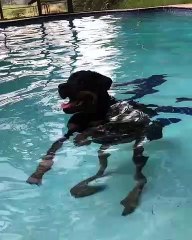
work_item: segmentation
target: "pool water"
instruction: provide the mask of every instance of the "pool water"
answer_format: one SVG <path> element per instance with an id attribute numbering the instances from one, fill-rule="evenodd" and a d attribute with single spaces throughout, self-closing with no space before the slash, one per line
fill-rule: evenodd
<path id="1" fill-rule="evenodd" d="M 192 140 L 191 112 L 192 102 L 188 101 L 176 102 L 176 97 L 191 97 L 192 82 L 191 75 L 192 18 L 190 14 L 170 12 L 134 15 L 124 14 L 109 15 L 97 17 L 84 17 L 73 20 L 63 20 L 25 26 L 0 29 L 0 166 L 0 240 L 39 240 L 43 238 L 47 240 L 85 240 L 89 239 L 100 240 L 125 240 L 129 239 L 140 240 L 191 240 L 192 190 L 191 186 L 192 158 L 191 144 Z M 112 153 L 110 158 L 106 176 L 98 180 L 96 184 L 105 184 L 107 189 L 97 194 L 83 199 L 74 199 L 70 194 L 70 188 L 82 180 L 94 174 L 98 168 L 97 151 L 99 146 L 95 144 L 78 148 L 73 145 L 72 139 L 64 144 L 61 150 L 57 153 L 53 168 L 45 175 L 43 183 L 40 187 L 29 185 L 25 182 L 28 177 L 35 169 L 38 163 L 53 142 L 59 138 L 66 130 L 66 124 L 69 117 L 62 112 L 60 108 L 61 100 L 58 95 L 57 88 L 58 84 L 66 81 L 71 73 L 81 69 L 97 71 L 112 78 L 115 83 L 126 83 L 138 79 L 145 79 L 146 84 L 142 85 L 137 84 L 125 85 L 111 88 L 110 93 L 118 99 L 127 99 L 134 96 L 124 92 L 140 89 L 139 102 L 161 106 L 171 106 L 181 110 L 176 111 L 171 110 L 159 112 L 159 117 L 168 118 L 172 117 L 182 119 L 178 123 L 164 127 L 164 138 L 147 144 L 145 149 L 150 158 L 144 170 L 148 180 L 140 205 L 134 213 L 126 217 L 121 216 L 123 208 L 119 203 L 128 193 L 134 185 L 133 175 L 135 170 L 132 161 L 132 144 L 113 146 L 108 150 Z M 147 84 L 155 79 L 151 75 L 159 75 L 157 79 L 166 79 L 162 84 L 156 84 L 152 90 Z"/>

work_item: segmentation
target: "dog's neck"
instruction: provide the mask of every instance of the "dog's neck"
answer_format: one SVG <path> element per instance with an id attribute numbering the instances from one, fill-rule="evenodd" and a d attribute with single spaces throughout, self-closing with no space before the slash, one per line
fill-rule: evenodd
<path id="1" fill-rule="evenodd" d="M 98 97 L 97 109 L 96 113 L 99 118 L 101 119 L 105 119 L 107 114 L 110 109 L 110 107 L 114 104 L 118 102 L 115 98 L 111 96 L 107 93 L 108 94 L 103 94 L 103 95 Z"/>

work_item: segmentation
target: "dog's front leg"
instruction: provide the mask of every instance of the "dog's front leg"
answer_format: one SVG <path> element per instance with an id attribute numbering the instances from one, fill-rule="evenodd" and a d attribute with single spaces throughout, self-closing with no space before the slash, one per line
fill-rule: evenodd
<path id="1" fill-rule="evenodd" d="M 72 196 L 73 196 L 76 198 L 78 198 L 88 196 L 96 193 L 104 189 L 104 187 L 102 186 L 89 186 L 88 184 L 94 180 L 95 180 L 98 178 L 102 177 L 107 167 L 108 160 L 107 160 L 110 155 L 111 154 L 104 152 L 110 147 L 107 145 L 102 145 L 99 150 L 98 152 L 98 156 L 100 165 L 100 167 L 97 173 L 91 177 L 87 178 L 87 179 L 82 181 L 73 187 L 70 191 Z"/>
<path id="2" fill-rule="evenodd" d="M 76 131 L 73 129 L 69 129 L 67 134 L 66 134 L 61 138 L 54 142 L 50 148 L 48 150 L 46 154 L 42 159 L 35 171 L 26 181 L 27 183 L 32 184 L 41 185 L 43 176 L 46 172 L 50 170 L 54 162 L 53 160 L 57 151 L 61 148 L 64 142 L 69 139 L 69 137 Z"/>
<path id="3" fill-rule="evenodd" d="M 91 132 L 85 131 L 84 132 L 77 134 L 73 141 L 74 141 L 74 143 L 75 145 L 80 147 L 81 146 L 87 145 L 91 144 L 91 140 L 87 139 L 91 134 Z"/>
<path id="4" fill-rule="evenodd" d="M 144 187 L 147 182 L 147 180 L 143 173 L 142 172 L 143 167 L 146 165 L 148 159 L 149 158 L 143 155 L 144 149 L 143 145 L 144 143 L 144 137 L 141 138 L 136 140 L 133 151 L 133 161 L 136 167 L 135 179 L 137 182 L 136 186 L 129 193 L 126 198 L 121 201 L 121 203 L 124 207 L 124 211 L 122 213 L 123 216 L 125 216 L 133 212 L 137 207 L 138 206 L 142 191 Z"/>
<path id="5" fill-rule="evenodd" d="M 54 162 L 53 159 L 57 150 L 61 148 L 63 144 L 66 139 L 65 137 L 58 139 L 57 141 L 53 143 L 49 150 L 48 150 L 46 154 L 42 159 L 35 171 L 27 180 L 26 182 L 30 184 L 33 184 L 40 185 L 42 182 L 43 175 L 48 171 L 50 170 Z"/>
<path id="6" fill-rule="evenodd" d="M 98 138 L 99 136 L 103 136 L 104 133 L 101 130 L 100 132 L 100 128 L 102 128 L 102 126 L 98 126 L 94 127 L 91 127 L 84 131 L 78 134 L 74 139 L 74 144 L 77 146 L 82 146 L 91 144 L 92 140 L 90 139 L 87 138 L 89 137 L 93 138 L 91 139 Z"/>

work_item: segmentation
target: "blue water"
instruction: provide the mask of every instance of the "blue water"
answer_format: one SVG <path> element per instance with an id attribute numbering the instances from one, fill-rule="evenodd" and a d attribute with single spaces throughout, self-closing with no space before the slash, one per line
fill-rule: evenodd
<path id="1" fill-rule="evenodd" d="M 145 148 L 150 158 L 144 170 L 148 180 L 140 205 L 134 213 L 126 217 L 121 217 L 122 207 L 119 203 L 128 193 L 134 185 L 133 175 L 134 167 L 131 160 L 132 156 L 132 144 L 121 145 L 110 148 L 111 155 L 106 176 L 98 180 L 97 184 L 104 183 L 107 187 L 104 191 L 92 196 L 81 199 L 74 199 L 70 194 L 69 189 L 80 181 L 94 174 L 98 170 L 97 150 L 99 146 L 95 144 L 85 147 L 78 148 L 73 146 L 72 140 L 68 141 L 56 155 L 54 168 L 46 174 L 41 187 L 28 185 L 25 181 L 35 168 L 52 143 L 66 131 L 66 124 L 69 117 L 60 110 L 60 105 L 62 101 L 57 94 L 57 85 L 67 80 L 71 72 L 83 69 L 89 69 L 97 71 L 110 77 L 116 82 L 121 83 L 143 78 L 148 78 L 155 74 L 167 74 L 166 80 L 162 85 L 155 87 L 157 92 L 145 96 L 138 100 L 144 103 L 153 103 L 161 106 L 192 107 L 192 102 L 176 102 L 176 97 L 191 97 L 192 81 L 191 77 L 192 17 L 184 14 L 164 13 L 156 13 L 137 16 L 119 15 L 109 15 L 96 18 L 92 17 L 85 17 L 71 21 L 63 20 L 22 27 L 9 27 L 5 29 L 0 29 L 0 173 L 0 240 L 39 240 L 43 238 L 47 240 L 85 240 L 89 239 L 100 240 L 125 240 L 129 239 L 140 240 L 191 240 L 192 190 L 191 186 L 192 158 L 191 144 L 192 140 L 192 128 L 190 115 L 174 113 L 160 113 L 159 117 L 176 117 L 182 119 L 179 123 L 168 126 L 164 129 L 164 138 L 147 144 Z M 133 86 L 113 88 L 110 93 L 120 100 L 133 96 L 122 94 L 126 91 L 132 90 L 137 86 Z"/>

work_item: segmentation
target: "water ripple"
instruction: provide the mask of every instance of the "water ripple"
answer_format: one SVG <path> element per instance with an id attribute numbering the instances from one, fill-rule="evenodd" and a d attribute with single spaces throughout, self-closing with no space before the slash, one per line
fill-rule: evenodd
<path id="1" fill-rule="evenodd" d="M 97 182 L 110 186 L 104 192 L 86 199 L 78 200 L 74 199 L 70 196 L 69 189 L 83 179 L 94 174 L 98 167 L 97 156 L 98 147 L 94 144 L 87 147 L 78 148 L 74 147 L 72 140 L 67 141 L 56 156 L 53 168 L 46 176 L 41 187 L 27 185 L 25 181 L 35 168 L 51 144 L 65 133 L 68 117 L 59 108 L 61 100 L 58 95 L 57 90 L 58 84 L 66 81 L 72 72 L 83 69 L 91 69 L 112 77 L 115 82 L 125 82 L 139 78 L 148 77 L 154 74 L 168 74 L 173 77 L 156 93 L 147 96 L 140 100 L 160 104 L 171 104 L 175 99 L 175 94 L 185 96 L 191 92 L 190 83 L 191 78 L 190 51 L 192 36 L 189 32 L 192 20 L 158 15 L 148 16 L 119 16 L 87 17 L 36 24 L 23 27 L 10 27 L 0 30 L 0 174 L 0 240 L 39 240 L 43 237 L 48 240 L 79 239 L 88 239 L 109 240 L 127 239 L 127 232 L 130 239 L 167 239 L 166 234 L 161 237 L 157 236 L 160 232 L 164 233 L 171 229 L 175 232 L 169 220 L 177 221 L 178 226 L 186 225 L 186 229 L 190 229 L 190 211 L 192 192 L 188 186 L 191 179 L 190 149 L 191 131 L 191 119 L 184 116 L 185 124 L 166 128 L 165 137 L 169 140 L 156 141 L 148 147 L 151 161 L 146 170 L 149 177 L 149 186 L 142 200 L 142 204 L 137 211 L 126 220 L 120 217 L 122 208 L 119 203 L 133 185 L 132 146 L 127 146 L 123 149 L 118 146 L 111 148 L 110 169 L 111 174 Z M 110 89 L 110 94 L 122 98 L 121 91 L 127 91 L 126 87 Z M 185 205 L 187 210 L 175 207 L 179 204 Z M 158 231 L 154 231 L 154 222 L 158 222 Z M 181 133 L 185 133 L 181 141 L 179 141 Z M 153 206 L 155 214 L 150 213 Z M 180 215 L 176 214 L 180 211 L 185 211 Z M 128 90 L 135 89 L 132 85 Z M 185 176 L 180 173 L 185 171 Z M 113 226 L 110 230 L 107 226 Z"/>
<path id="2" fill-rule="evenodd" d="M 57 89 L 58 84 L 67 80 L 71 72 L 80 69 L 93 69 L 105 74 L 112 76 L 115 69 L 119 68 L 119 64 L 116 58 L 119 53 L 118 49 L 111 44 L 115 39 L 118 33 L 120 27 L 115 25 L 116 21 L 110 18 L 104 19 L 85 18 L 66 21 L 66 20 L 30 25 L 23 27 L 9 27 L 5 29 L 0 29 L 0 134 L 1 138 L 0 157 L 1 166 L 0 171 L 0 239 L 12 239 L 16 240 L 25 239 L 40 239 L 39 233 L 47 231 L 50 227 L 51 222 L 47 218 L 47 213 L 53 216 L 54 228 L 60 228 L 61 220 L 55 218 L 54 213 L 57 207 L 47 201 L 50 197 L 46 189 L 38 189 L 32 186 L 26 185 L 25 181 L 27 177 L 35 168 L 38 162 L 52 142 L 62 135 L 65 130 L 66 120 L 60 110 Z M 78 169 L 84 162 L 83 157 L 87 150 L 80 151 L 74 147 L 71 141 L 65 144 L 65 151 L 61 151 L 56 158 L 54 168 L 50 175 L 56 172 L 59 177 L 67 176 L 70 172 Z M 68 226 L 71 227 L 75 222 L 79 222 L 79 213 L 71 210 L 67 207 L 71 204 L 68 198 L 69 205 L 58 204 L 64 211 L 69 214 L 69 222 Z M 60 239 L 56 237 L 57 232 L 53 230 L 50 236 L 44 237 L 48 240 L 51 235 L 53 239 Z M 55 192 L 56 199 L 62 200 L 63 196 L 59 195 Z M 57 160 L 64 157 L 65 161 Z M 61 218 L 59 211 L 56 215 Z M 48 223 L 45 225 L 42 224 L 43 221 Z M 92 164 L 87 169 L 92 169 Z M 34 230 L 38 225 L 38 231 Z M 70 187 L 68 182 L 66 187 Z M 54 197 L 51 202 L 55 202 Z M 21 224 L 26 227 L 21 227 Z"/>

